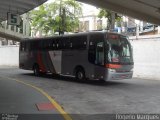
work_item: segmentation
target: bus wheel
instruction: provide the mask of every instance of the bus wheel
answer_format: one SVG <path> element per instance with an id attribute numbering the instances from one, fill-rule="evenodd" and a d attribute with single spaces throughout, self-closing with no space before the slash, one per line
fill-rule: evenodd
<path id="1" fill-rule="evenodd" d="M 76 70 L 76 74 L 75 75 L 76 79 L 80 80 L 84 80 L 86 77 L 85 78 L 85 73 L 83 69 L 80 68 Z"/>
<path id="2" fill-rule="evenodd" d="M 33 70 L 35 76 L 39 76 L 40 75 L 39 66 L 38 65 L 34 65 Z"/>

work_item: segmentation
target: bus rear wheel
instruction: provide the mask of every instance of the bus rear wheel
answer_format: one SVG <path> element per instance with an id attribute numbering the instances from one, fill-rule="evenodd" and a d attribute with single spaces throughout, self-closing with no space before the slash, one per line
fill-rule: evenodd
<path id="1" fill-rule="evenodd" d="M 39 76 L 40 75 L 39 66 L 38 65 L 34 65 L 33 70 L 35 76 Z"/>
<path id="2" fill-rule="evenodd" d="M 75 76 L 77 80 L 83 80 L 87 77 L 85 77 L 85 73 L 83 69 L 79 68 L 76 70 L 76 72 Z"/>

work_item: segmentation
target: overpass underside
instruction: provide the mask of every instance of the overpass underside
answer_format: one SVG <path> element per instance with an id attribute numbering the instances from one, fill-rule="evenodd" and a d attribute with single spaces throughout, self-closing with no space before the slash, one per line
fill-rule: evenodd
<path id="1" fill-rule="evenodd" d="M 8 40 L 19 41 L 23 38 L 24 38 L 28 37 L 24 35 L 17 32 L 11 31 L 12 30 L 7 30 L 3 28 L 0 28 L 0 37 L 2 38 L 6 38 Z"/>
<path id="2" fill-rule="evenodd" d="M 86 3 L 91 4 L 95 6 L 112 10 L 118 13 L 120 13 L 134 18 L 156 24 L 160 24 L 160 0 L 77 0 L 77 1 Z"/>
<path id="3" fill-rule="evenodd" d="M 6 21 L 7 19 L 7 14 L 9 13 L 22 15 L 22 14 L 26 13 L 31 10 L 42 4 L 48 0 L 0 0 L 0 21 Z M 7 28 L 0 28 L 0 37 L 5 38 L 11 40 L 18 41 L 22 38 L 28 37 L 23 33 L 21 35 L 21 33 L 6 29 Z"/>

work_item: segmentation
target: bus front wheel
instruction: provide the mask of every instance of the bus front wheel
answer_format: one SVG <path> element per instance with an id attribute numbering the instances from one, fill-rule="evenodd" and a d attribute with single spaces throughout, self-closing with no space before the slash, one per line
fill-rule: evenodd
<path id="1" fill-rule="evenodd" d="M 86 77 L 85 78 L 85 73 L 83 69 L 79 68 L 76 70 L 75 78 L 76 76 L 76 79 L 80 80 L 84 80 Z"/>

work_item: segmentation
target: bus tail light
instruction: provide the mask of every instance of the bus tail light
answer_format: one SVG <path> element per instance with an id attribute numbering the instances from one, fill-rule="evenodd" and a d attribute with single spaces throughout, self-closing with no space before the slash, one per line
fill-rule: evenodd
<path id="1" fill-rule="evenodd" d="M 116 69 L 121 68 L 121 65 L 115 64 L 106 64 L 105 67 L 107 68 Z"/>

